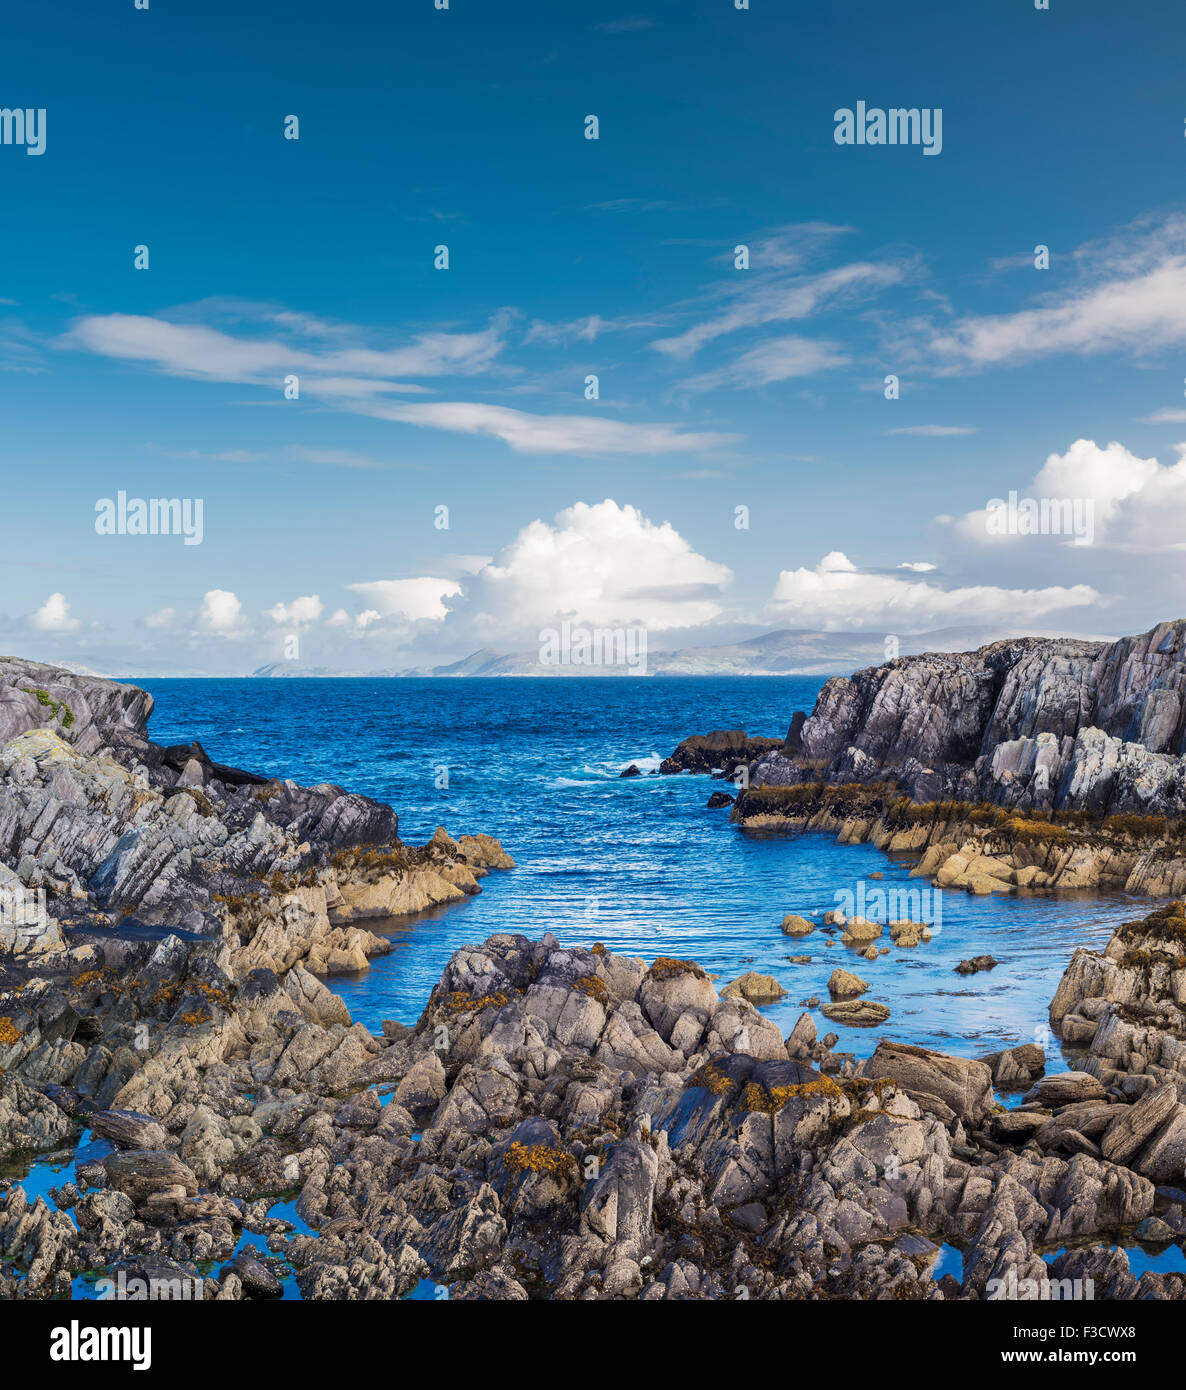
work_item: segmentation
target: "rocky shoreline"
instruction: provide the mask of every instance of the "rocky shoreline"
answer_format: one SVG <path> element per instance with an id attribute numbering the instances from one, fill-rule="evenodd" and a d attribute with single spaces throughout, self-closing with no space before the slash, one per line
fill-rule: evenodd
<path id="1" fill-rule="evenodd" d="M 718 989 L 699 963 L 502 933 L 453 954 L 416 1025 L 365 1029 L 323 981 L 384 945 L 358 922 L 459 897 L 511 862 L 495 839 L 438 834 L 420 849 L 401 844 L 394 811 L 330 786 L 303 788 L 213 764 L 200 748 L 162 749 L 147 738 L 150 697 L 130 689 L 12 662 L 0 663 L 0 861 L 23 894 L 46 892 L 47 914 L 34 932 L 20 924 L 0 958 L 0 1162 L 20 1165 L 91 1142 L 49 1197 L 30 1200 L 18 1176 L 0 1179 L 0 1299 L 68 1297 L 78 1277 L 134 1281 L 214 1302 L 276 1298 L 293 1280 L 304 1299 L 394 1300 L 430 1279 L 456 1300 L 844 1300 L 969 1301 L 1058 1297 L 1089 1282 L 1093 1299 L 1182 1299 L 1186 1275 L 1148 1271 L 1135 1280 L 1119 1243 L 1132 1239 L 1161 1250 L 1186 1235 L 1186 919 L 1177 903 L 1118 930 L 1105 952 L 1076 951 L 1051 1005 L 1050 1020 L 1077 1069 L 1046 1075 L 1047 1049 L 1030 1043 L 972 1061 L 882 1038 L 866 1060 L 839 1051 L 805 1011 L 787 1037 L 749 1001 L 774 997 L 760 974 Z M 831 983 L 837 1007 L 861 1007 L 862 980 L 839 970 Z"/>
<path id="2" fill-rule="evenodd" d="M 1186 623 L 1179 620 L 1109 645 L 1046 638 L 998 642 L 972 653 L 912 655 L 826 682 L 810 715 L 797 711 L 784 740 L 724 732 L 689 737 L 662 763 L 662 772 L 707 771 L 736 781 L 740 789 L 730 818 L 750 832 L 822 830 L 848 843 L 870 842 L 890 854 L 917 858 L 915 872 L 942 888 L 984 893 L 1082 890 L 1177 898 L 1186 890 Z"/>

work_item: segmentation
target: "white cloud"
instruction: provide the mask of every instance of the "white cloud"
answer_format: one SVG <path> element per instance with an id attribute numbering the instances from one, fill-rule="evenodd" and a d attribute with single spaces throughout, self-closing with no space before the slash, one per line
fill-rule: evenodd
<path id="1" fill-rule="evenodd" d="M 699 555 L 668 521 L 657 525 L 632 506 L 607 499 L 595 505 L 579 503 L 558 513 L 550 524 L 538 519 L 525 526 L 511 543 L 467 585 L 464 597 L 455 606 L 448 623 L 465 622 L 477 633 L 524 632 L 566 618 L 595 625 L 641 625 L 655 630 L 710 622 L 721 614 L 720 593 L 733 577 L 729 568 Z"/>
<path id="2" fill-rule="evenodd" d="M 723 336 L 772 323 L 806 318 L 828 307 L 902 283 L 906 274 L 904 266 L 888 263 L 856 262 L 811 275 L 795 274 L 806 250 L 799 244 L 818 240 L 818 235 L 796 237 L 796 228 L 751 245 L 751 270 L 734 272 L 736 285 L 724 293 L 725 307 L 679 334 L 652 342 L 651 347 L 678 361 L 687 360 L 707 344 Z"/>
<path id="3" fill-rule="evenodd" d="M 76 320 L 59 344 L 118 359 L 143 362 L 163 373 L 220 382 L 277 385 L 290 373 L 302 374 L 302 389 L 320 384 L 326 394 L 349 394 L 374 390 L 405 390 L 398 378 L 476 373 L 489 368 L 503 347 L 501 322 L 475 333 L 424 332 L 402 347 L 376 349 L 360 345 L 364 330 L 343 326 L 327 332 L 327 326 L 297 315 L 259 315 L 293 330 L 289 338 L 267 337 L 241 338 L 205 324 L 173 322 L 156 316 L 116 314 L 86 316 Z"/>
<path id="4" fill-rule="evenodd" d="M 706 390 L 724 384 L 757 387 L 847 364 L 850 360 L 835 343 L 810 339 L 797 335 L 789 335 L 764 342 L 740 355 L 724 368 L 695 377 L 684 384 L 688 390 Z"/>
<path id="5" fill-rule="evenodd" d="M 1139 423 L 1155 424 L 1170 423 L 1175 424 L 1186 423 L 1186 409 L 1176 409 L 1164 408 L 1149 416 L 1139 418 Z"/>
<path id="6" fill-rule="evenodd" d="M 30 626 L 42 632 L 59 633 L 67 633 L 77 630 L 81 625 L 79 620 L 70 617 L 69 604 L 64 594 L 54 591 L 28 619 Z"/>
<path id="7" fill-rule="evenodd" d="M 507 315 L 500 315 L 487 329 L 472 333 L 422 332 L 402 347 L 378 348 L 362 345 L 364 330 L 256 305 L 206 304 L 196 308 L 265 324 L 273 333 L 245 338 L 206 324 L 127 314 L 90 315 L 76 320 L 57 345 L 144 364 L 157 372 L 206 381 L 262 386 L 277 391 L 290 373 L 299 376 L 302 397 L 322 398 L 335 408 L 389 421 L 500 439 L 518 453 L 655 454 L 715 448 L 735 441 L 733 434 L 688 431 L 667 423 L 631 424 L 592 411 L 587 415 L 537 415 L 498 405 L 467 401 L 399 403 L 386 399 L 392 393 L 424 394 L 429 388 L 400 378 L 482 373 L 492 366 L 504 347 Z M 293 446 L 288 452 L 293 459 L 363 469 L 374 461 L 350 451 Z M 594 315 L 566 327 L 590 341 L 610 325 Z M 542 324 L 538 335 L 546 338 L 551 330 Z M 277 326 L 288 336 L 275 336 Z"/>
<path id="8" fill-rule="evenodd" d="M 633 319 L 607 320 L 597 313 L 564 322 L 534 321 L 524 336 L 524 343 L 544 342 L 552 344 L 566 344 L 572 342 L 593 342 L 605 333 L 637 329 L 658 327 L 654 319 Z"/>
<path id="9" fill-rule="evenodd" d="M 661 454 L 717 448 L 734 442 L 738 436 L 731 434 L 684 431 L 672 424 L 633 424 L 609 419 L 591 412 L 587 415 L 536 415 L 508 407 L 472 402 L 396 403 L 373 403 L 364 408 L 365 413 L 384 419 L 461 433 L 498 437 L 515 452 L 536 454 L 557 453 L 588 454 Z"/>
<path id="10" fill-rule="evenodd" d="M 204 595 L 196 619 L 196 627 L 202 633 L 219 636 L 238 636 L 244 629 L 241 600 L 232 592 L 214 588 Z"/>
<path id="11" fill-rule="evenodd" d="M 1107 352 L 1126 351 L 1141 354 L 1186 344 L 1186 255 L 1182 250 L 1186 219 L 1172 217 L 1160 223 L 1145 220 L 1105 243 L 1081 247 L 1073 256 L 1084 282 L 1071 292 L 1048 295 L 1035 307 L 1012 313 L 964 317 L 948 328 L 934 331 L 928 348 L 947 372 L 1013 364 L 1052 354 L 1096 355 Z"/>
<path id="12" fill-rule="evenodd" d="M 1140 458 L 1115 440 L 1102 448 L 1089 439 L 1077 439 L 1064 454 L 1051 454 L 1030 484 L 1003 488 L 1000 497 L 1013 490 L 1022 498 L 1066 500 L 1092 503 L 1094 545 L 1149 551 L 1186 546 L 1186 445 L 1176 446 L 1182 455 L 1173 465 L 1163 465 L 1155 458 Z M 959 519 L 958 530 L 966 538 L 988 544 L 1018 539 L 989 534 L 986 508 L 967 513 Z"/>
<path id="13" fill-rule="evenodd" d="M 320 619 L 324 610 L 324 606 L 319 596 L 311 595 L 298 598 L 289 604 L 278 603 L 268 610 L 267 614 L 275 623 L 298 627 L 316 622 Z"/>
<path id="14" fill-rule="evenodd" d="M 346 588 L 358 593 L 372 605 L 375 617 L 401 617 L 410 621 L 439 620 L 444 618 L 448 611 L 442 599 L 461 593 L 461 584 L 455 580 L 432 577 L 418 577 L 401 580 L 388 580 L 350 584 Z"/>
<path id="15" fill-rule="evenodd" d="M 898 568 L 912 571 L 918 573 L 926 573 L 935 570 L 936 566 L 928 562 L 900 562 Z"/>
<path id="16" fill-rule="evenodd" d="M 1099 603 L 1100 595 L 1088 585 L 1021 590 L 989 586 L 975 586 L 944 590 L 931 583 L 860 571 L 843 552 L 832 551 L 812 570 L 804 568 L 780 572 L 767 612 L 770 618 L 795 625 L 828 629 L 867 628 L 915 632 L 955 623 L 1029 622 L 1050 613 Z"/>

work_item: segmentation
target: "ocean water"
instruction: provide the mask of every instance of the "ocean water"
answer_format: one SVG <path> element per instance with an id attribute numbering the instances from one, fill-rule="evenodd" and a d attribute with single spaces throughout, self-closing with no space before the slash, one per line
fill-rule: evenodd
<path id="1" fill-rule="evenodd" d="M 723 984 L 749 969 L 774 975 L 789 994 L 763 1012 L 788 1032 L 811 997 L 827 1003 L 826 981 L 837 965 L 855 971 L 872 985 L 866 997 L 889 1005 L 892 1018 L 875 1029 L 841 1028 L 814 1014 L 819 1032 L 837 1032 L 841 1049 L 868 1056 L 882 1035 L 966 1056 L 1034 1039 L 1058 1051 L 1046 1032 L 1048 1002 L 1076 945 L 1103 945 L 1117 923 L 1137 915 L 1145 905 L 1121 898 L 982 898 L 944 893 L 941 928 L 930 942 L 867 962 L 821 931 L 801 940 L 780 931 L 784 914 L 836 906 L 838 892 L 928 886 L 870 846 L 841 846 L 825 834 L 758 836 L 728 823 L 728 810 L 707 810 L 708 795 L 726 785 L 703 776 L 619 778 L 631 761 L 648 773 L 686 735 L 742 726 L 751 734 L 783 735 L 795 709 L 812 709 L 820 678 L 725 678 L 666 679 L 142 680 L 157 700 L 149 732 L 160 743 L 200 741 L 213 759 L 306 784 L 330 781 L 394 805 L 403 839 L 418 844 L 442 824 L 454 835 L 482 831 L 498 836 L 519 867 L 484 878 L 482 894 L 418 918 L 366 924 L 389 937 L 395 949 L 358 976 L 331 979 L 355 1017 L 376 1031 L 384 1018 L 414 1023 L 452 951 L 497 932 L 552 933 L 563 943 L 595 943 L 647 959 L 664 954 L 696 959 Z M 994 971 L 964 977 L 953 972 L 961 958 L 990 953 L 1002 962 Z"/>

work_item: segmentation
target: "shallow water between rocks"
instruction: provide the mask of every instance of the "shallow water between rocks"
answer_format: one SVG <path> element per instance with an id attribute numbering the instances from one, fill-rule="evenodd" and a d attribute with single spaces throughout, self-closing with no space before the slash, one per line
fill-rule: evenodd
<path id="1" fill-rule="evenodd" d="M 966 1056 L 1045 1036 L 1048 1003 L 1075 946 L 1103 944 L 1117 923 L 1139 914 L 1141 903 L 1123 899 L 942 895 L 942 927 L 929 942 L 866 961 L 820 930 L 807 939 L 786 937 L 779 928 L 784 915 L 836 906 L 839 891 L 929 887 L 870 845 L 841 846 L 829 835 L 755 835 L 728 823 L 729 810 L 707 810 L 708 795 L 728 785 L 704 776 L 619 778 L 631 762 L 647 773 L 688 734 L 742 727 L 752 734 L 783 735 L 796 708 L 810 711 L 823 679 L 812 677 L 609 678 L 154 680 L 141 682 L 158 700 L 149 730 L 160 743 L 200 740 L 215 759 L 308 784 L 328 780 L 388 802 L 399 810 L 401 838 L 418 844 L 442 824 L 453 834 L 483 831 L 499 837 L 519 867 L 485 878 L 481 895 L 409 921 L 368 922 L 395 947 L 361 976 L 331 980 L 356 1019 L 377 1031 L 383 1018 L 414 1023 L 452 951 L 498 932 L 553 933 L 563 944 L 595 943 L 649 960 L 660 954 L 695 959 L 723 984 L 750 969 L 775 976 L 789 994 L 764 1012 L 788 1032 L 810 996 L 827 1002 L 826 980 L 838 965 L 854 971 L 872 986 L 867 996 L 892 1008 L 890 1022 L 875 1029 L 844 1028 L 815 1015 L 820 1032 L 836 1031 L 840 1049 L 868 1056 L 882 1035 Z M 990 953 L 1001 965 L 970 977 L 953 973 L 960 959 Z M 792 965 L 789 956 L 806 954 L 811 963 Z"/>

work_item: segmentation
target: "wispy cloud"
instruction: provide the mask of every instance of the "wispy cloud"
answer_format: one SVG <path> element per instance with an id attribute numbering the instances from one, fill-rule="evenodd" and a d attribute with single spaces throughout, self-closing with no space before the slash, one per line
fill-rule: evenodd
<path id="1" fill-rule="evenodd" d="M 500 321 L 481 331 L 468 333 L 424 332 L 398 348 L 376 348 L 343 342 L 341 326 L 327 326 L 305 316 L 291 315 L 286 324 L 299 331 L 288 337 L 239 337 L 205 324 L 174 322 L 161 317 L 117 313 L 79 318 L 57 344 L 115 359 L 142 363 L 162 373 L 217 382 L 279 386 L 287 374 L 307 376 L 302 382 L 329 395 L 371 394 L 375 392 L 423 391 L 423 387 L 402 385 L 400 378 L 475 374 L 489 369 L 504 347 L 504 326 Z M 323 341 L 310 343 L 309 336 L 321 332 Z M 357 329 L 356 341 L 366 337 L 362 329 Z"/>
<path id="2" fill-rule="evenodd" d="M 668 423 L 633 424 L 594 415 L 539 415 L 488 403 L 459 402 L 405 403 L 372 402 L 364 411 L 377 418 L 449 431 L 498 438 L 516 452 L 534 454 L 657 454 L 714 449 L 736 442 L 735 434 L 689 431 Z"/>
<path id="3" fill-rule="evenodd" d="M 716 339 L 775 323 L 804 319 L 822 311 L 903 283 L 910 270 L 904 263 L 859 261 L 808 274 L 806 264 L 825 244 L 848 229 L 822 224 L 807 224 L 801 227 L 786 228 L 757 240 L 750 247 L 750 270 L 731 270 L 732 281 L 713 290 L 711 311 L 679 334 L 655 340 L 650 346 L 671 358 L 684 362 Z"/>
<path id="4" fill-rule="evenodd" d="M 1062 354 L 1091 356 L 1114 351 L 1141 355 L 1186 343 L 1186 217 L 1138 223 L 1116 238 L 1078 248 L 1071 259 L 1081 281 L 1073 290 L 1043 296 L 1035 306 L 1010 313 L 963 317 L 948 326 L 934 328 L 921 346 L 923 353 L 935 360 L 940 372 L 949 373 L 1016 364 L 1040 357 Z"/>
<path id="5" fill-rule="evenodd" d="M 720 369 L 694 377 L 683 384 L 685 390 L 702 391 L 725 385 L 753 388 L 815 373 L 830 368 L 846 365 L 851 359 L 835 343 L 791 335 L 765 341 L 745 352 Z"/>

